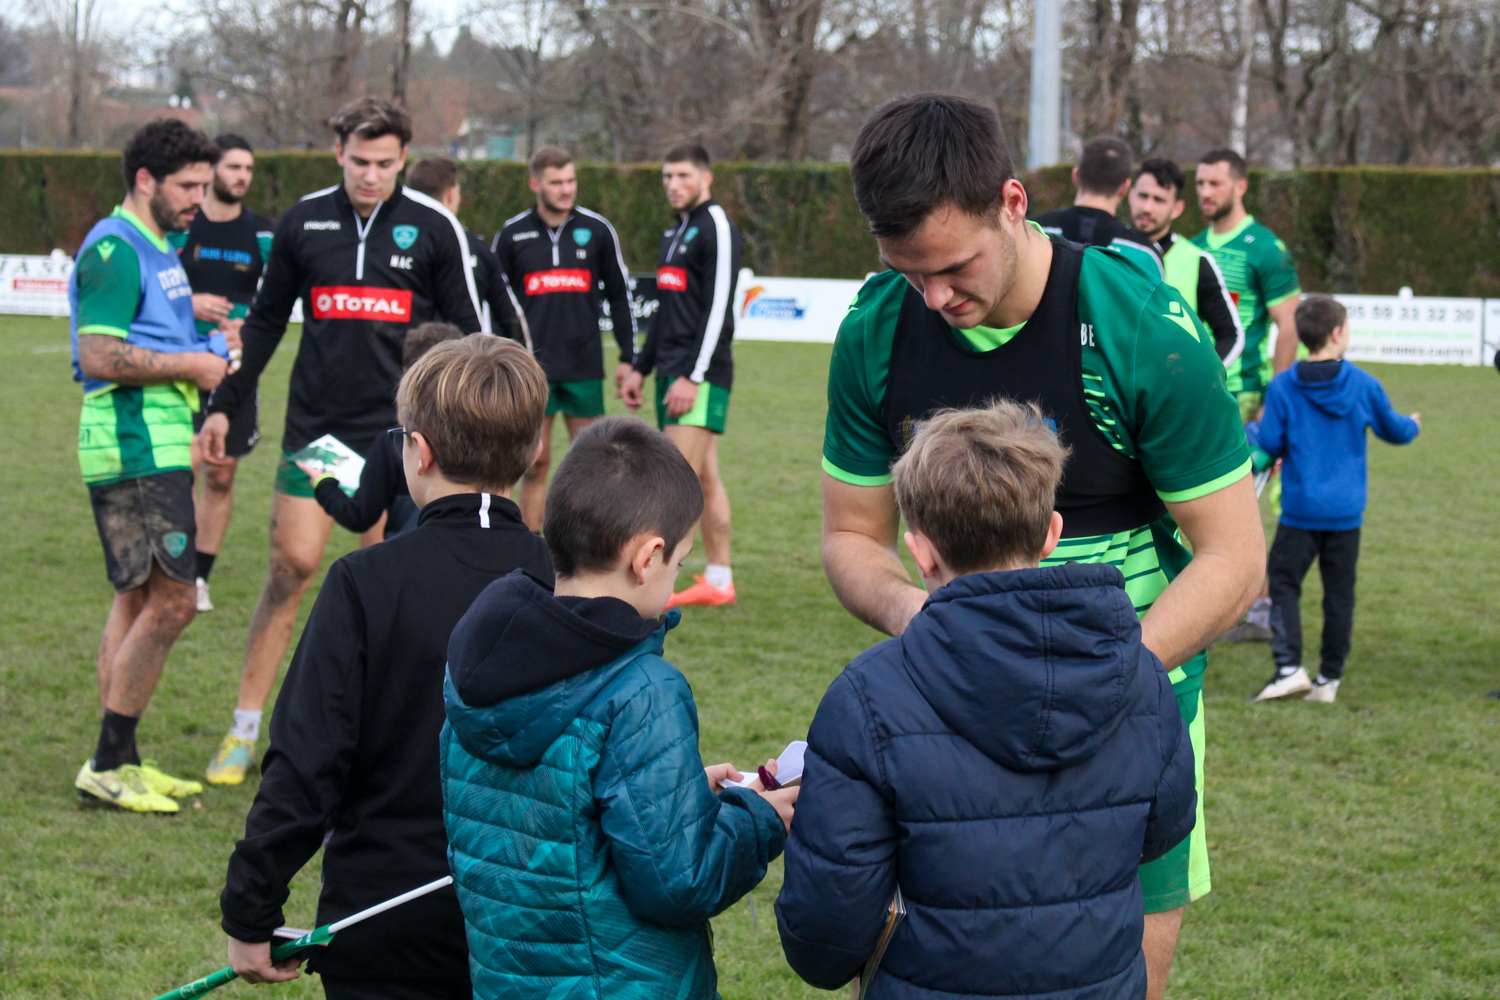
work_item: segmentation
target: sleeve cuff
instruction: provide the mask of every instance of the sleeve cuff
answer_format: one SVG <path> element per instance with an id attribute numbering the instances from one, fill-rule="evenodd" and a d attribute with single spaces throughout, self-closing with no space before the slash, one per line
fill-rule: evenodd
<path id="1" fill-rule="evenodd" d="M 1157 491 L 1159 496 L 1164 502 L 1173 503 L 1190 501 L 1220 491 L 1250 474 L 1253 463 L 1248 458 L 1232 471 L 1200 485 L 1179 491 Z"/>
<path id="2" fill-rule="evenodd" d="M 1266 301 L 1266 309 L 1274 308 L 1284 303 L 1289 300 L 1302 294 L 1300 286 L 1280 296 Z"/>
<path id="3" fill-rule="evenodd" d="M 836 480 L 852 485 L 866 487 L 877 487 L 887 485 L 894 480 L 890 473 L 874 476 L 864 476 L 845 471 L 837 466 L 825 456 L 821 464 L 824 472 Z"/>
<path id="4" fill-rule="evenodd" d="M 265 931 L 253 929 L 232 920 L 225 915 L 221 920 L 221 927 L 228 936 L 237 940 L 252 944 L 267 943 L 274 940 L 274 929 L 270 931 Z"/>
<path id="5" fill-rule="evenodd" d="M 79 335 L 107 335 L 124 339 L 128 337 L 128 331 L 121 328 L 100 324 L 92 324 L 80 327 L 77 331 Z"/>

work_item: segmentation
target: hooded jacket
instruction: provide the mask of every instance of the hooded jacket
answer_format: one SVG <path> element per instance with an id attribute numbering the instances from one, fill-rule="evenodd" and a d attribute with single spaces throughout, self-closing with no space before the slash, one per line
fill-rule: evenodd
<path id="1" fill-rule="evenodd" d="M 1361 526 L 1367 499 L 1367 427 L 1388 444 L 1408 444 L 1420 431 L 1415 420 L 1395 412 L 1380 381 L 1345 360 L 1329 362 L 1301 362 L 1276 377 L 1268 389 L 1259 435 L 1259 447 L 1273 457 L 1284 458 L 1281 524 L 1305 530 L 1351 530 Z"/>
<path id="2" fill-rule="evenodd" d="M 617 598 L 557 598 L 539 581 L 517 572 L 487 587 L 453 632 L 444 694 L 448 721 L 441 735 L 441 768 L 450 864 L 467 928 L 475 1000 L 516 997 L 713 1000 L 717 986 L 708 921 L 759 883 L 784 844 L 783 826 L 772 807 L 748 789 L 709 790 L 699 753 L 696 709 L 686 678 L 662 657 L 664 633 L 678 622 L 675 611 L 662 623 L 646 620 Z"/>
<path id="3" fill-rule="evenodd" d="M 776 906 L 783 949 L 792 968 L 812 985 L 832 990 L 854 977 L 870 957 L 898 884 L 908 910 L 880 964 L 868 998 L 1043 997 L 1052 1000 L 1126 1000 L 1146 996 L 1146 971 L 1141 952 L 1143 905 L 1137 867 L 1166 853 L 1190 833 L 1196 817 L 1192 751 L 1165 669 L 1141 643 L 1140 627 L 1119 571 L 1108 565 L 1071 565 L 962 576 L 933 594 L 902 636 L 880 643 L 851 663 L 827 691 L 811 727 L 801 795 L 786 852 L 785 882 Z"/>

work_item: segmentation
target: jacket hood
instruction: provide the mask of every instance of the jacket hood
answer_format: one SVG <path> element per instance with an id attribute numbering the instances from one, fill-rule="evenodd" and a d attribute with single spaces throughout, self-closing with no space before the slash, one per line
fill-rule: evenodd
<path id="1" fill-rule="evenodd" d="M 1074 766 L 1091 758 L 1119 725 L 1138 669 L 1161 668 L 1141 644 L 1138 617 L 1124 590 L 1123 574 L 1110 565 L 1068 563 L 1060 567 L 964 575 L 934 593 L 899 641 L 912 682 L 946 724 L 998 764 L 1015 771 L 1048 771 Z"/>
<path id="2" fill-rule="evenodd" d="M 544 582 L 518 569 L 487 587 L 456 626 L 449 643 L 444 691 L 446 716 L 462 746 L 472 755 L 503 766 L 530 767 L 616 672 L 638 656 L 662 651 L 665 632 L 677 623 L 678 612 L 669 612 L 661 622 L 643 618 L 628 604 L 616 598 L 556 597 Z"/>
<path id="3" fill-rule="evenodd" d="M 1305 362 L 1299 362 L 1293 365 L 1290 372 L 1291 382 L 1313 407 L 1330 417 L 1339 418 L 1345 417 L 1355 410 L 1360 398 L 1360 393 L 1354 382 L 1353 366 L 1343 360 L 1336 376 L 1330 380 L 1320 381 L 1309 381 L 1302 378 L 1300 369 Z"/>

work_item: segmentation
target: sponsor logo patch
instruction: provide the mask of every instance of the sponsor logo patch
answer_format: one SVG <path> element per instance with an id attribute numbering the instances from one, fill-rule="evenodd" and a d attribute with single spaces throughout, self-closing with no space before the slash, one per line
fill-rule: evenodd
<path id="1" fill-rule="evenodd" d="M 539 236 L 539 231 L 531 230 L 533 231 L 523 231 L 513 234 L 512 239 L 513 242 L 519 242 L 523 240 L 535 238 Z"/>
<path id="2" fill-rule="evenodd" d="M 179 558 L 185 550 L 188 539 L 184 532 L 173 531 L 166 533 L 162 536 L 163 546 L 172 558 Z"/>
<path id="3" fill-rule="evenodd" d="M 687 273 L 683 267 L 667 266 L 658 268 L 657 275 L 657 284 L 658 290 L 662 290 L 678 292 L 685 292 L 687 288 Z"/>
<path id="4" fill-rule="evenodd" d="M 690 243 L 695 238 L 699 231 L 698 227 L 692 226 L 685 232 L 683 239 L 684 244 Z"/>
<path id="5" fill-rule="evenodd" d="M 748 289 L 745 293 L 741 309 L 741 317 L 785 321 L 803 319 L 807 308 L 792 297 L 777 297 L 767 296 L 765 287 L 757 285 Z"/>
<path id="6" fill-rule="evenodd" d="M 336 220 L 310 220 L 304 222 L 304 231 L 337 231 L 341 230 L 341 223 Z"/>
<path id="7" fill-rule="evenodd" d="M 572 236 L 576 244 L 580 247 L 586 246 L 589 242 L 592 236 L 592 231 L 587 229 L 579 228 L 572 229 Z"/>
<path id="8" fill-rule="evenodd" d="M 556 292 L 589 292 L 591 288 L 591 272 L 585 269 L 553 269 L 546 271 L 530 272 L 525 275 L 523 281 L 524 291 L 528 296 Z"/>
<path id="9" fill-rule="evenodd" d="M 324 286 L 312 288 L 309 294 L 313 319 L 347 319 L 410 322 L 412 313 L 412 292 L 408 290 L 351 286 Z"/>
<path id="10" fill-rule="evenodd" d="M 399 249 L 409 249 L 415 242 L 419 233 L 418 227 L 410 225 L 398 225 L 392 228 L 392 236 Z"/>

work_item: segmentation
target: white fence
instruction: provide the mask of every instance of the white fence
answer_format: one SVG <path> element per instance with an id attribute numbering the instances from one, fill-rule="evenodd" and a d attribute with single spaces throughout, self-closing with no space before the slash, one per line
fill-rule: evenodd
<path id="1" fill-rule="evenodd" d="M 1405 290 L 1398 296 L 1338 295 L 1349 311 L 1353 336 L 1348 356 L 1354 360 L 1411 364 L 1488 365 L 1500 348 L 1500 299 L 1415 297 Z M 736 339 L 832 343 L 839 325 L 863 281 L 758 276 L 747 269 L 740 272 L 734 304 Z M 68 316 L 67 285 L 73 262 L 59 250 L 48 256 L 0 256 L 0 313 Z"/>

